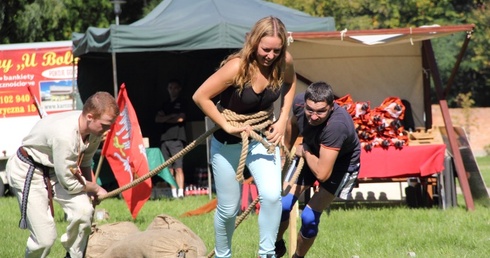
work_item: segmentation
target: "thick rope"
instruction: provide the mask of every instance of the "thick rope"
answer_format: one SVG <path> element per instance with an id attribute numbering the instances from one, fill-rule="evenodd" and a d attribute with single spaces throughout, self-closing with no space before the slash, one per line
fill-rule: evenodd
<path id="1" fill-rule="evenodd" d="M 296 182 L 302 169 L 304 165 L 304 159 L 302 156 L 300 159 L 299 157 L 298 165 L 297 165 L 294 173 L 290 180 L 288 181 L 287 185 L 283 190 L 283 196 L 287 195 L 291 189 L 292 187 Z"/>
<path id="2" fill-rule="evenodd" d="M 295 184 L 304 165 L 305 160 L 302 156 L 299 160 L 297 167 L 293 176 L 289 182 L 290 186 L 291 185 Z"/>
<path id="3" fill-rule="evenodd" d="M 295 155 L 295 147 L 293 146 L 290 152 L 284 146 L 283 151 L 285 160 L 282 169 L 282 178 L 281 182 L 283 182 L 288 171 L 291 165 Z"/>
<path id="4" fill-rule="evenodd" d="M 273 108 L 272 106 L 265 111 L 261 111 L 253 114 L 237 114 L 231 110 L 225 109 L 218 103 L 217 107 L 225 117 L 232 125 L 237 126 L 250 125 L 253 130 L 260 131 L 263 135 L 267 135 L 268 133 L 265 129 L 272 123 L 273 113 Z M 167 160 L 162 164 L 143 176 L 136 179 L 129 183 L 110 192 L 105 195 L 99 197 L 99 201 L 119 195 L 122 192 L 133 187 L 149 178 L 154 176 L 159 173 L 161 169 L 165 168 L 179 158 L 185 155 L 197 145 L 206 140 L 206 138 L 219 129 L 219 125 L 214 127 L 200 136 L 195 140 L 189 144 L 182 150 Z M 249 132 L 251 133 L 241 132 L 242 140 L 242 151 L 240 161 L 237 170 L 237 179 L 239 182 L 243 182 L 243 173 L 248 150 L 249 136 L 263 144 L 267 148 L 269 153 L 273 153 L 276 145 L 270 144 L 254 131 Z"/>
<path id="5" fill-rule="evenodd" d="M 236 173 L 236 180 L 239 182 L 243 182 L 244 178 L 243 173 L 247 156 L 249 143 L 249 137 L 263 144 L 265 148 L 267 148 L 269 154 L 274 153 L 276 145 L 268 143 L 262 136 L 255 132 L 257 131 L 266 136 L 270 133 L 265 129 L 272 124 L 273 116 L 273 106 L 264 111 L 260 111 L 256 113 L 250 114 L 238 114 L 228 109 L 224 109 L 218 102 L 217 108 L 230 124 L 236 127 L 241 127 L 246 125 L 250 125 L 252 127 L 253 131 L 241 133 L 242 143 L 242 149 L 238 167 Z"/>
<path id="6" fill-rule="evenodd" d="M 219 129 L 219 127 L 215 126 L 200 136 L 195 140 L 189 144 L 182 150 L 167 160 L 162 164 L 143 176 L 138 178 L 131 182 L 104 195 L 99 197 L 99 202 L 107 198 L 113 197 L 118 195 L 122 192 L 128 189 L 133 187 L 149 178 L 153 177 L 161 171 L 161 170 L 174 162 L 179 158 L 183 156 L 198 145 L 206 140 L 207 137 Z"/>
<path id="7" fill-rule="evenodd" d="M 242 142 L 242 150 L 240 159 L 236 174 L 236 178 L 238 182 L 244 182 L 243 172 L 248 151 L 249 137 L 263 144 L 268 149 L 268 153 L 274 153 L 276 145 L 268 143 L 262 136 L 254 131 L 259 131 L 263 135 L 267 136 L 270 133 L 265 129 L 272 124 L 273 116 L 273 109 L 272 105 L 269 109 L 252 114 L 242 115 L 221 107 L 218 102 L 217 107 L 231 125 L 238 127 L 245 125 L 250 125 L 254 129 L 250 133 L 246 132 L 241 132 Z M 98 198 L 99 202 L 105 199 L 119 195 L 122 192 L 133 187 L 149 178 L 153 177 L 157 174 L 164 168 L 171 164 L 194 148 L 199 144 L 205 141 L 207 138 L 221 127 L 215 126 L 200 136 L 195 140 L 189 144 L 182 150 L 168 159 L 162 164 L 143 176 L 138 178 L 133 181 Z M 244 220 L 259 201 L 260 196 L 258 196 L 237 219 L 235 223 L 235 229 Z M 291 164 L 292 158 L 290 154 L 295 152 L 289 152 L 281 143 L 279 147 L 287 154 L 286 164 Z M 208 256 L 209 257 L 214 257 L 214 249 Z"/>

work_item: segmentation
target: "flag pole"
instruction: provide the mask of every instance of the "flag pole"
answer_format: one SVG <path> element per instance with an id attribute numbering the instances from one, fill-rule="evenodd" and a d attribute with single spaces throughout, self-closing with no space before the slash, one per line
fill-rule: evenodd
<path id="1" fill-rule="evenodd" d="M 102 141 L 104 141 L 102 148 L 97 166 L 94 177 L 94 181 L 95 183 L 98 177 L 99 177 L 103 161 L 104 161 L 105 155 L 107 149 L 107 145 L 108 143 L 107 138 L 110 134 L 113 127 L 112 125 L 111 128 L 111 129 L 105 132 L 103 136 L 102 137 Z"/>
<path id="2" fill-rule="evenodd" d="M 94 182 L 96 182 L 100 174 L 101 169 L 103 161 L 104 161 L 104 156 L 101 152 L 100 158 L 99 156 L 99 159 L 95 173 L 94 180 Z"/>
<path id="3" fill-rule="evenodd" d="M 46 115 L 46 112 L 43 110 L 41 105 L 37 98 L 33 93 L 29 86 L 27 86 L 28 91 L 32 98 L 33 98 L 35 106 L 36 106 L 38 114 L 41 119 Z"/>

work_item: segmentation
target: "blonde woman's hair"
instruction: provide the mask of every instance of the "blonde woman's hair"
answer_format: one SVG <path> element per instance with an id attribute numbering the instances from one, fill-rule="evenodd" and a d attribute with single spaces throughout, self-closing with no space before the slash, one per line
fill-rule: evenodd
<path id="1" fill-rule="evenodd" d="M 243 48 L 239 51 L 228 56 L 221 64 L 221 67 L 230 60 L 238 57 L 241 61 L 239 71 L 230 85 L 236 85 L 241 92 L 246 85 L 251 86 L 251 81 L 255 74 L 259 72 L 256 57 L 256 53 L 261 39 L 266 36 L 270 36 L 279 37 L 282 42 L 282 47 L 279 55 L 271 65 L 272 70 L 271 71 L 268 78 L 269 83 L 268 87 L 270 87 L 274 90 L 278 90 L 282 85 L 284 76 L 287 42 L 287 30 L 281 20 L 276 17 L 269 16 L 258 20 L 249 33 L 247 33 L 246 39 Z"/>

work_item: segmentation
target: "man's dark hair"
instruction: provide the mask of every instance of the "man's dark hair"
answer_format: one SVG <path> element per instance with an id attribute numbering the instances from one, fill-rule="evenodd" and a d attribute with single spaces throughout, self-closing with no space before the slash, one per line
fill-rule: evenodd
<path id="1" fill-rule="evenodd" d="M 173 78 L 169 80 L 167 84 L 167 85 L 171 83 L 173 83 L 178 84 L 181 88 L 182 86 L 182 85 L 179 79 Z"/>
<path id="2" fill-rule="evenodd" d="M 327 83 L 322 81 L 318 81 L 320 82 L 315 82 L 311 84 L 308 86 L 304 96 L 305 100 L 305 101 L 310 100 L 316 102 L 326 102 L 328 106 L 334 105 L 333 104 L 333 102 L 335 98 L 332 87 Z"/>

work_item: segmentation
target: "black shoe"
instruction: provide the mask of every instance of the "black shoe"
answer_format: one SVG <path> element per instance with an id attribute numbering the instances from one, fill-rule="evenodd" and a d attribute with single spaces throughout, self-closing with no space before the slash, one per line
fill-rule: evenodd
<path id="1" fill-rule="evenodd" d="M 284 256 L 286 252 L 286 248 L 284 239 L 282 239 L 280 240 L 275 242 L 275 249 L 276 257 L 279 258 Z"/>
<path id="2" fill-rule="evenodd" d="M 69 251 L 68 253 L 67 251 L 64 258 L 71 258 Z"/>

